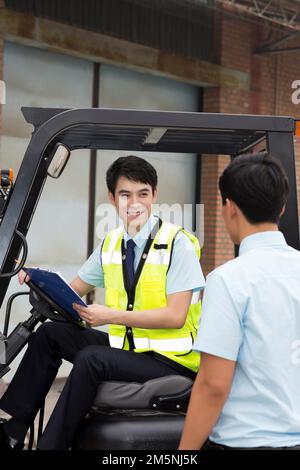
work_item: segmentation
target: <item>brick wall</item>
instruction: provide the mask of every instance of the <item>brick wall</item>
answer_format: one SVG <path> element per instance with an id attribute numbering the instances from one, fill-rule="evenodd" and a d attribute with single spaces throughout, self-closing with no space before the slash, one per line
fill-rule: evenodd
<path id="1" fill-rule="evenodd" d="M 291 85 L 294 80 L 300 80 L 300 70 L 299 51 L 294 53 L 268 54 L 254 56 L 256 67 L 251 76 L 252 83 L 255 83 L 256 103 L 255 111 L 259 114 L 271 114 L 291 116 L 300 120 L 300 105 L 296 105 L 292 103 L 291 96 L 293 91 Z M 295 143 L 296 171 L 298 195 L 298 208 L 300 216 L 300 143 Z M 288 47 L 299 46 L 300 43 L 299 38 L 282 45 L 282 47 Z M 259 31 L 261 42 L 264 43 L 271 41 L 263 31 Z M 271 39 L 275 41 L 278 36 L 274 35 L 275 36 Z"/>
<path id="2" fill-rule="evenodd" d="M 293 91 L 291 85 L 294 80 L 300 80 L 300 67 L 299 52 L 294 53 L 272 54 L 260 57 L 262 76 L 261 75 L 260 98 L 260 114 L 273 114 L 291 116 L 300 120 L 300 105 L 296 105 L 292 103 L 291 96 Z M 298 195 L 298 208 L 300 216 L 300 143 L 295 143 L 296 171 Z M 299 46 L 300 41 L 297 43 L 287 43 L 285 47 Z"/>
<path id="3" fill-rule="evenodd" d="M 258 46 L 268 42 L 268 28 L 255 25 L 237 18 L 229 17 L 218 14 L 216 18 L 217 42 L 216 59 L 221 65 L 249 73 L 250 81 L 250 89 L 248 94 L 244 92 L 224 86 L 219 88 L 206 88 L 204 92 L 204 112 L 211 112 L 265 114 L 289 115 L 300 119 L 300 105 L 294 105 L 291 100 L 292 89 L 290 84 L 296 79 L 300 80 L 300 69 L 299 52 L 292 53 L 261 55 L 252 54 Z M 217 188 L 218 180 L 220 174 L 229 161 L 228 157 L 220 156 L 213 158 L 209 156 L 202 156 L 202 201 L 205 205 L 205 235 L 202 256 L 202 264 L 205 274 L 234 256 L 233 246 L 225 230 L 221 215 L 221 203 Z M 295 145 L 296 155 L 296 167 L 298 187 L 298 204 L 300 210 L 300 143 Z M 295 43 L 290 42 L 285 47 L 299 46 L 299 40 L 295 39 Z M 275 35 L 272 40 L 276 39 Z"/>
<path id="4" fill-rule="evenodd" d="M 202 203 L 204 203 L 205 217 L 204 244 L 202 255 L 202 267 L 205 275 L 217 266 L 233 258 L 234 254 L 234 247 L 226 231 L 221 214 L 222 205 L 218 189 L 218 178 L 231 159 L 227 156 L 215 156 L 210 155 L 202 157 Z M 251 37 L 251 26 L 242 22 L 238 22 L 234 19 L 219 16 L 216 23 L 218 30 L 218 53 L 216 54 L 221 65 L 245 72 L 250 72 L 251 62 L 251 56 L 249 44 L 249 37 Z M 204 112 L 235 113 L 249 113 L 249 94 L 237 88 L 224 86 L 219 88 L 205 88 L 204 93 Z"/>

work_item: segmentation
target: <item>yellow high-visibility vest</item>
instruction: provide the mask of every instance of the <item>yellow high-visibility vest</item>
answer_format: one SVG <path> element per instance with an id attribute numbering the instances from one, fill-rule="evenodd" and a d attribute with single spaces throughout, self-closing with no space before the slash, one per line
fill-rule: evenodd
<path id="1" fill-rule="evenodd" d="M 136 271 L 132 289 L 128 287 L 126 279 L 125 251 L 123 237 L 124 231 L 123 227 L 113 230 L 107 234 L 103 242 L 101 254 L 101 259 L 104 275 L 104 284 L 106 291 L 105 303 L 109 307 L 119 310 L 135 310 L 139 311 L 160 308 L 167 306 L 166 282 L 167 273 L 171 260 L 172 249 L 175 237 L 179 231 L 183 231 L 191 241 L 199 259 L 200 259 L 200 247 L 197 238 L 179 226 L 166 222 L 160 222 L 160 228 L 156 227 L 157 232 L 153 240 L 149 237 L 138 267 Z M 201 306 L 199 292 L 193 294 L 191 303 L 184 326 L 179 329 L 153 329 L 131 328 L 120 325 L 109 325 L 109 340 L 112 347 L 123 349 L 132 349 L 138 353 L 149 351 L 154 351 L 196 372 L 200 363 L 200 355 L 192 350 L 200 320 Z"/>

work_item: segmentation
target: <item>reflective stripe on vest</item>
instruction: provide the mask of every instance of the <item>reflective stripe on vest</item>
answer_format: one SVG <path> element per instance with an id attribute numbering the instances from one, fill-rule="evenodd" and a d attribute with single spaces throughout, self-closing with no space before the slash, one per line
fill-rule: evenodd
<path id="1" fill-rule="evenodd" d="M 193 348 L 193 342 L 191 337 L 183 338 L 165 339 L 163 340 L 159 339 L 143 338 L 139 338 L 135 337 L 134 342 L 137 349 L 162 351 L 166 352 L 189 351 Z M 109 336 L 110 346 L 121 349 L 123 346 L 123 338 L 116 336 L 111 335 Z"/>

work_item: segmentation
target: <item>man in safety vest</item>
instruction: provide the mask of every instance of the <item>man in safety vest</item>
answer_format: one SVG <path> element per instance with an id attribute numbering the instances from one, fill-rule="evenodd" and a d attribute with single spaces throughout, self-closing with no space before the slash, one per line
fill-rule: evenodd
<path id="1" fill-rule="evenodd" d="M 80 270 L 71 285 L 80 296 L 84 296 L 95 287 L 105 287 L 105 305 L 92 304 L 86 308 L 74 303 L 74 308 L 88 325 L 93 327 L 109 324 L 109 334 L 92 328 L 81 329 L 71 323 L 47 322 L 38 328 L 7 391 L 0 401 L 0 408 L 12 416 L 11 420 L 1 424 L 1 434 L 0 445 L 5 448 L 20 448 L 27 431 L 51 386 L 63 359 L 73 363 L 73 368 L 38 445 L 38 449 L 68 449 L 79 424 L 93 404 L 99 383 L 106 380 L 118 380 L 142 382 L 167 375 L 179 374 L 194 378 L 199 367 L 200 355 L 193 348 L 200 317 L 200 291 L 205 285 L 199 261 L 200 251 L 198 240 L 191 234 L 175 224 L 163 222 L 152 214 L 151 210 L 157 194 L 157 175 L 155 169 L 145 160 L 135 156 L 120 157 L 112 164 L 107 173 L 107 182 L 109 198 L 125 225 L 109 232 Z M 20 276 L 20 283 L 24 282 L 26 276 L 23 272 Z"/>

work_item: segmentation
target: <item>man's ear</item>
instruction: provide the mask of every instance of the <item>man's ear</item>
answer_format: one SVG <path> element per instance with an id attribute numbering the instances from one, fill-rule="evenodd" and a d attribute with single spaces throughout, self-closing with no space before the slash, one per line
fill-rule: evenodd
<path id="1" fill-rule="evenodd" d="M 158 194 L 157 187 L 153 192 L 153 203 L 155 203 L 157 199 L 157 192 Z"/>
<path id="2" fill-rule="evenodd" d="M 230 200 L 231 199 L 226 199 L 226 202 L 228 209 L 230 217 L 236 216 L 238 208 L 234 201 Z"/>
<path id="3" fill-rule="evenodd" d="M 285 203 L 280 213 L 280 217 L 284 214 L 286 209 L 286 206 Z"/>

